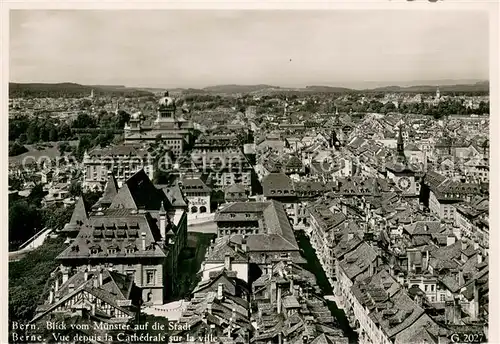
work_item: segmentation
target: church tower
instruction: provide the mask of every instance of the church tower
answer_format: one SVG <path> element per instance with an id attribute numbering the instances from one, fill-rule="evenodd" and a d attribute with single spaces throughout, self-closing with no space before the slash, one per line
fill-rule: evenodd
<path id="1" fill-rule="evenodd" d="M 397 143 L 397 162 L 400 163 L 406 163 L 406 158 L 404 152 L 404 143 L 402 131 L 402 125 L 399 126 L 399 131 Z"/>
<path id="2" fill-rule="evenodd" d="M 156 122 L 173 122 L 175 119 L 175 114 L 176 108 L 174 99 L 170 97 L 168 92 L 169 91 L 165 92 L 164 97 L 159 100 L 157 110 L 157 117 Z"/>

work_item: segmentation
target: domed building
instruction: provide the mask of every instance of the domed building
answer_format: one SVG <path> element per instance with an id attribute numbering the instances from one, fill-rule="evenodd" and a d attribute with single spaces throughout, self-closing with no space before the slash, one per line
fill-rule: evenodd
<path id="1" fill-rule="evenodd" d="M 159 135 L 163 142 L 170 146 L 174 155 L 179 157 L 184 151 L 186 146 L 191 144 L 193 129 L 192 123 L 177 115 L 177 109 L 175 103 L 175 99 L 169 96 L 167 91 L 163 97 L 158 100 L 156 111 L 156 119 L 151 122 L 142 119 L 140 115 L 136 116 L 131 116 L 131 118 L 124 128 L 124 139 L 126 144 L 131 144 L 144 143 L 149 141 L 154 142 Z"/>

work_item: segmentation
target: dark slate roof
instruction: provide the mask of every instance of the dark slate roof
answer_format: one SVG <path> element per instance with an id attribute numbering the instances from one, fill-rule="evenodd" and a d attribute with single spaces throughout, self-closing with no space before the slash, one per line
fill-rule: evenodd
<path id="1" fill-rule="evenodd" d="M 111 208 L 140 209 L 151 210 L 159 210 L 163 201 L 166 209 L 172 207 L 167 197 L 162 191 L 157 189 L 148 177 L 145 172 L 141 169 L 127 180 L 120 189 L 114 199 L 110 207 Z"/>

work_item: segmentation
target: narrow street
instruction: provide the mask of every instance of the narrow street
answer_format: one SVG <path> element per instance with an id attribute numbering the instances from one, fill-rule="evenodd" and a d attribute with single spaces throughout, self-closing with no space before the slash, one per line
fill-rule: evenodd
<path id="1" fill-rule="evenodd" d="M 295 231 L 296 238 L 300 248 L 303 250 L 303 257 L 307 260 L 306 269 L 315 274 L 318 286 L 320 287 L 324 295 L 333 295 L 333 289 L 329 282 L 325 273 L 306 234 L 302 231 Z M 350 326 L 343 310 L 339 309 L 334 301 L 326 300 L 328 307 L 337 321 L 339 327 L 343 330 L 345 335 L 349 338 L 349 343 L 358 343 L 358 335 Z"/>

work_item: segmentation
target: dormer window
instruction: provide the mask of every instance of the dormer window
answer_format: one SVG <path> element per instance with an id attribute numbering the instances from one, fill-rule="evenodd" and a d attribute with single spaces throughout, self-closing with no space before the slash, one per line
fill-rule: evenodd
<path id="1" fill-rule="evenodd" d="M 235 218 L 236 215 L 234 214 L 230 214 L 230 216 L 231 218 Z"/>
<path id="2" fill-rule="evenodd" d="M 98 254 L 99 250 L 96 248 L 92 248 L 90 251 L 90 253 L 96 255 L 94 254 Z"/>
<path id="3" fill-rule="evenodd" d="M 108 250 L 108 254 L 116 254 L 117 250 L 114 248 L 109 248 Z"/>

